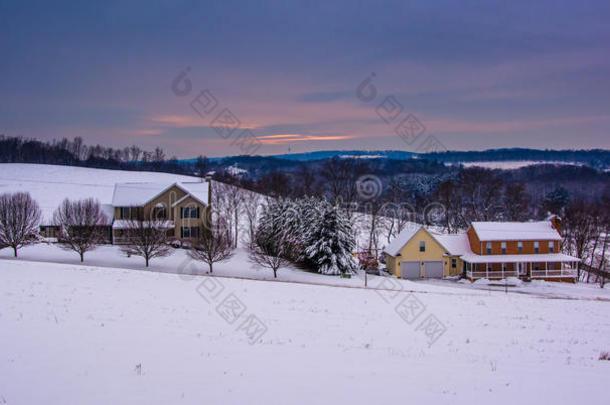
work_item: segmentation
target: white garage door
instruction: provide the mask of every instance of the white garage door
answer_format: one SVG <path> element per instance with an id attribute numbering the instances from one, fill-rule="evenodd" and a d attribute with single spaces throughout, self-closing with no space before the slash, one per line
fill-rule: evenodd
<path id="1" fill-rule="evenodd" d="M 424 264 L 424 277 L 429 278 L 442 278 L 443 276 L 443 262 L 441 261 L 425 261 Z"/>
<path id="2" fill-rule="evenodd" d="M 421 278 L 420 265 L 420 261 L 401 261 L 401 277 L 404 279 L 417 279 Z"/>

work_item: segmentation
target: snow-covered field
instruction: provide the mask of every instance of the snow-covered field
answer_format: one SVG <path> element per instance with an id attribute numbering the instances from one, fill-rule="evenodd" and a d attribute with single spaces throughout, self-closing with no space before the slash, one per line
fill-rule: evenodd
<path id="1" fill-rule="evenodd" d="M 270 270 L 251 265 L 242 247 L 231 260 L 215 265 L 214 278 L 206 274 L 207 266 L 191 261 L 181 248 L 171 256 L 153 260 L 147 269 L 141 257 L 126 257 L 117 246 L 102 246 L 86 255 L 83 265 L 76 254 L 52 244 L 39 244 L 21 249 L 16 260 L 9 249 L 0 250 L 0 404 L 151 404 L 252 403 L 256 404 L 369 403 L 532 403 L 536 402 L 606 404 L 609 398 L 604 383 L 610 373 L 610 361 L 599 360 L 600 353 L 610 350 L 610 290 L 591 285 L 534 282 L 504 289 L 498 286 L 441 279 L 416 282 L 369 275 L 366 289 L 362 275 L 347 279 L 307 272 L 293 267 L 281 268 L 275 281 Z M 65 198 L 97 197 L 103 204 L 111 201 L 114 182 L 193 180 L 187 177 L 166 174 L 101 170 L 56 166 L 1 164 L 0 169 L 0 192 L 29 191 L 48 214 Z"/>
<path id="2" fill-rule="evenodd" d="M 481 167 L 485 168 L 494 169 L 511 170 L 533 165 L 547 164 L 560 165 L 583 165 L 578 163 L 573 163 L 561 161 L 538 161 L 524 160 L 522 161 L 489 161 L 467 162 L 460 162 L 465 167 Z"/>
<path id="3" fill-rule="evenodd" d="M 117 268 L 177 274 L 208 276 L 208 267 L 203 263 L 192 260 L 184 249 L 176 249 L 171 256 L 153 259 L 147 269 L 142 257 L 128 257 L 120 251 L 120 246 L 105 245 L 85 254 L 85 262 L 81 264 L 78 255 L 72 251 L 63 250 L 56 244 L 43 243 L 20 248 L 18 259 L 33 262 L 70 264 L 103 268 Z M 278 278 L 274 280 L 272 271 L 258 267 L 248 261 L 247 252 L 244 248 L 238 248 L 231 259 L 214 265 L 214 275 L 221 277 L 300 283 L 330 286 L 364 287 L 365 281 L 363 272 L 349 279 L 329 276 L 302 270 L 292 266 L 280 268 Z M 367 283 L 370 288 L 379 288 L 418 292 L 450 294 L 464 293 L 455 289 L 469 289 L 471 294 L 483 294 L 489 291 L 505 291 L 500 282 L 495 282 L 489 285 L 482 280 L 475 283 L 453 280 L 428 280 L 416 282 L 372 275 L 367 275 Z M 529 294 L 541 297 L 575 299 L 610 300 L 610 284 L 603 290 L 596 284 L 574 284 L 537 281 L 530 283 L 524 283 L 507 288 L 512 293 Z M 0 250 L 0 266 L 3 260 L 14 261 L 12 249 Z"/>
<path id="4" fill-rule="evenodd" d="M 610 302 L 598 300 L 547 299 L 527 295 L 454 289 L 452 294 L 395 292 L 198 276 L 1 259 L 0 270 L 0 404 L 154 404 L 249 403 L 272 404 L 351 403 L 466 403 L 607 403 L 607 378 L 610 372 L 610 362 L 597 360 L 601 351 L 610 350 Z M 417 326 L 430 314 L 441 321 L 447 330 L 431 346 L 425 329 Z M 402 319 L 394 309 L 404 299 L 426 306 L 419 317 Z M 227 311 L 228 303 L 236 304 L 239 311 Z M 260 329 L 245 328 L 255 320 Z"/>

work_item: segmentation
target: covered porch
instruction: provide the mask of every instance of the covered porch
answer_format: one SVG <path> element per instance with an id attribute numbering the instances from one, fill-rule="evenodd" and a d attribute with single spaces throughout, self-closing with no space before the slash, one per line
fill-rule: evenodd
<path id="1" fill-rule="evenodd" d="M 567 255 L 559 253 L 553 254 L 502 255 L 484 255 L 468 254 L 461 257 L 465 264 L 465 269 L 466 277 L 471 280 L 475 280 L 483 278 L 490 279 L 504 279 L 508 277 L 515 277 L 523 279 L 538 279 L 550 281 L 569 281 L 573 282 L 577 276 L 580 259 Z"/>

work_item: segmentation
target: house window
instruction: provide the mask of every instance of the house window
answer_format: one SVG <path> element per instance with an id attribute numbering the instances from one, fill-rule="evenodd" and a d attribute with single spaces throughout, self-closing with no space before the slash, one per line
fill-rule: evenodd
<path id="1" fill-rule="evenodd" d="M 199 227 L 181 227 L 181 237 L 184 238 L 195 238 L 199 237 Z"/>
<path id="2" fill-rule="evenodd" d="M 425 252 L 425 241 L 420 241 L 419 251 L 421 252 Z"/>
<path id="3" fill-rule="evenodd" d="M 486 246 L 487 254 L 491 254 L 492 252 L 492 244 L 491 242 L 487 242 Z"/>
<path id="4" fill-rule="evenodd" d="M 137 219 L 137 207 L 121 207 L 120 209 L 120 213 L 121 219 Z"/>
<path id="5" fill-rule="evenodd" d="M 167 212 L 165 206 L 160 205 L 153 208 L 153 218 L 156 219 L 166 219 L 167 217 Z"/>
<path id="6" fill-rule="evenodd" d="M 180 211 L 181 213 L 181 218 L 199 218 L 199 207 L 192 206 L 189 206 L 185 207 L 181 207 Z"/>
<path id="7" fill-rule="evenodd" d="M 502 263 L 502 271 L 504 272 L 506 271 L 507 267 L 506 263 Z"/>
<path id="8" fill-rule="evenodd" d="M 554 243 L 553 241 L 549 241 L 549 251 L 550 253 L 554 253 Z"/>
<path id="9" fill-rule="evenodd" d="M 492 265 L 491 263 L 487 263 L 486 267 L 487 271 L 492 271 Z"/>
<path id="10" fill-rule="evenodd" d="M 554 270 L 554 263 L 548 263 L 548 269 L 550 270 Z"/>
<path id="11" fill-rule="evenodd" d="M 539 253 L 539 242 L 537 241 L 535 242 L 534 243 L 534 251 L 535 253 Z"/>
<path id="12" fill-rule="evenodd" d="M 457 259 L 453 258 L 452 260 L 451 258 L 451 266 L 452 268 L 456 268 L 457 266 Z"/>
<path id="13" fill-rule="evenodd" d="M 523 252 L 523 242 L 519 241 L 518 244 L 518 252 Z"/>
<path id="14" fill-rule="evenodd" d="M 507 245 L 506 242 L 501 242 L 501 246 L 502 254 L 506 254 L 506 249 Z"/>

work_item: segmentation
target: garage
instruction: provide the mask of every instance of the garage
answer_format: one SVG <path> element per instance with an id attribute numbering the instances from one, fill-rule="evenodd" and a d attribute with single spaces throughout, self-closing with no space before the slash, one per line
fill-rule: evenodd
<path id="1" fill-rule="evenodd" d="M 401 277 L 404 279 L 417 279 L 421 278 L 420 265 L 420 261 L 402 261 L 400 265 L 401 265 Z"/>
<path id="2" fill-rule="evenodd" d="M 425 261 L 424 264 L 424 277 L 429 278 L 442 278 L 443 276 L 443 262 L 441 261 Z"/>

